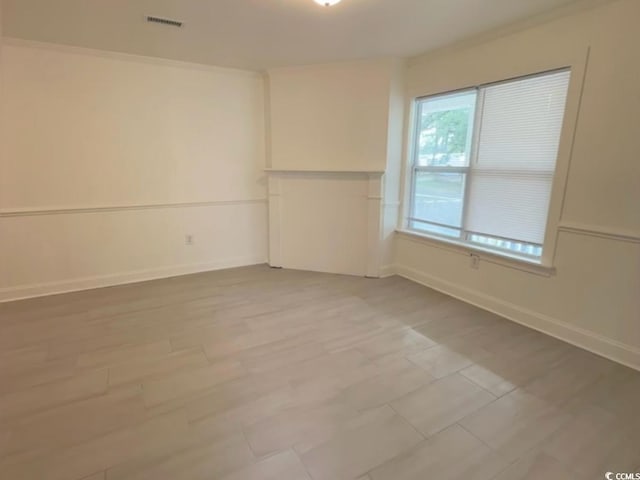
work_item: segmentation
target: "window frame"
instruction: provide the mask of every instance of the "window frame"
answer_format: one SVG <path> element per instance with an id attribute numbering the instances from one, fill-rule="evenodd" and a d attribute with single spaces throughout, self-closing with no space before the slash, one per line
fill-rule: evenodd
<path id="1" fill-rule="evenodd" d="M 464 89 L 432 95 L 420 97 L 414 99 L 414 107 L 417 112 L 414 119 L 413 126 L 413 142 L 411 160 L 411 188 L 407 228 L 414 230 L 410 226 L 411 222 L 425 223 L 453 230 L 460 230 L 460 236 L 456 239 L 467 242 L 463 237 L 467 206 L 466 199 L 469 192 L 471 165 L 476 153 L 473 147 L 476 143 L 478 131 L 477 123 L 479 112 L 480 87 L 472 87 Z M 419 150 L 418 145 L 420 140 L 418 134 L 420 121 L 421 107 L 420 103 L 425 100 L 456 95 L 461 95 L 467 92 L 476 92 L 476 98 L 473 115 L 473 131 L 468 139 L 469 156 L 467 165 L 462 167 L 438 166 L 418 166 Z M 433 222 L 429 222 L 416 218 L 414 214 L 416 193 L 417 176 L 417 172 L 436 173 L 458 173 L 464 175 L 464 184 L 463 203 L 461 217 L 461 228 L 458 228 Z M 449 236 L 432 233 L 434 235 L 445 239 L 456 238 Z"/>
<path id="2" fill-rule="evenodd" d="M 540 68 L 531 73 L 515 72 L 511 75 L 504 75 L 499 79 L 483 77 L 481 82 L 463 84 L 456 88 L 448 89 L 439 88 L 421 89 L 409 86 L 406 109 L 404 158 L 403 175 L 402 210 L 399 220 L 397 231 L 407 236 L 425 239 L 427 244 L 447 246 L 458 252 L 474 255 L 479 255 L 496 263 L 512 265 L 525 265 L 525 270 L 538 274 L 540 270 L 555 271 L 553 267 L 564 205 L 564 197 L 570 164 L 577 121 L 589 54 L 588 49 L 571 52 L 571 60 L 548 64 L 548 68 Z M 415 218 L 414 213 L 415 165 L 419 117 L 418 113 L 420 100 L 470 91 L 476 89 L 480 93 L 484 87 L 555 73 L 568 70 L 571 74 L 569 82 L 555 170 L 552 174 L 550 200 L 547 215 L 545 237 L 541 245 L 542 255 L 536 256 L 504 249 L 487 247 L 481 244 L 468 241 L 461 235 L 457 238 L 411 228 L 411 221 Z M 472 162 L 477 153 L 472 151 L 468 169 L 463 210 L 466 210 Z M 476 118 L 483 110 L 477 106 L 482 99 L 479 93 L 476 104 L 473 145 L 478 146 L 476 130 L 480 128 Z M 462 226 L 465 220 L 463 211 Z"/>

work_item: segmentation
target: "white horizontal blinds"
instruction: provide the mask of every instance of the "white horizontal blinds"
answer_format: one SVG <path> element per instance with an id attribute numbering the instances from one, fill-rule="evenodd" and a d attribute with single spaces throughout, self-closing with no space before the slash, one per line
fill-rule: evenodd
<path id="1" fill-rule="evenodd" d="M 466 230 L 483 234 L 535 244 L 543 244 L 552 184 L 565 108 L 570 72 L 563 71 L 482 87 L 483 105 L 476 157 L 472 165 L 472 172 L 469 192 Z"/>
<path id="2" fill-rule="evenodd" d="M 563 71 L 557 73 L 542 75 L 504 83 L 483 87 L 484 105 L 481 117 L 481 131 L 477 161 L 477 169 L 503 169 L 508 168 L 514 170 L 554 172 L 558 146 L 564 114 L 570 71 Z"/>
<path id="3" fill-rule="evenodd" d="M 480 174 L 473 177 L 471 184 L 471 202 L 468 207 L 469 219 L 467 229 L 476 233 L 535 244 L 543 244 L 551 187 L 551 178 L 501 177 L 497 176 Z"/>

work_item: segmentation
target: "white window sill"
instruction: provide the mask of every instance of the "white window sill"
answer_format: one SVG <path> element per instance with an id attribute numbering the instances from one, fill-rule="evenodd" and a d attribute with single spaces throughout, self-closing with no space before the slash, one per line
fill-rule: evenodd
<path id="1" fill-rule="evenodd" d="M 397 234 L 407 239 L 467 256 L 476 255 L 482 261 L 547 277 L 555 276 L 556 270 L 554 267 L 541 264 L 533 260 L 506 253 L 502 254 L 479 246 L 475 246 L 453 240 L 446 240 L 442 238 L 409 230 L 396 230 Z"/>

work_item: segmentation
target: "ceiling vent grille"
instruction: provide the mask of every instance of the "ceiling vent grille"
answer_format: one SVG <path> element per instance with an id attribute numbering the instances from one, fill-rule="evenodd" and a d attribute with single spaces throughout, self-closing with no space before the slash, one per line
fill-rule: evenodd
<path id="1" fill-rule="evenodd" d="M 151 16 L 146 16 L 147 22 L 160 24 L 170 26 L 177 27 L 179 28 L 183 26 L 183 22 L 182 22 L 175 20 L 167 19 L 159 17 Z"/>

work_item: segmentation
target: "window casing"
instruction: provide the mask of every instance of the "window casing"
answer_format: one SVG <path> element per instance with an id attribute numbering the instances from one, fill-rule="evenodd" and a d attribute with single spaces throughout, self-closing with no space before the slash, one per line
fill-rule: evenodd
<path id="1" fill-rule="evenodd" d="M 571 71 L 564 69 L 440 95 L 418 98 L 415 104 L 416 119 L 414 137 L 408 229 L 443 239 L 491 250 L 495 253 L 539 262 L 542 254 L 551 193 Z"/>

